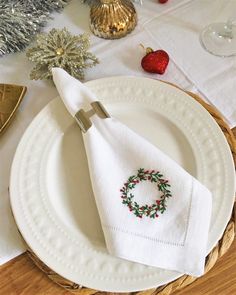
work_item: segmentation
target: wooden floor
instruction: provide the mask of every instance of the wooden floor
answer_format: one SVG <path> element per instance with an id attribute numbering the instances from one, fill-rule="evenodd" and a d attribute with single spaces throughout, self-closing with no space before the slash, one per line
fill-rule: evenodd
<path id="1" fill-rule="evenodd" d="M 58 286 L 45 276 L 46 275 L 38 269 L 26 254 L 22 254 L 22 255 L 2 266 L 0 266 L 0 295 L 68 295 L 72 294 Z M 235 240 L 230 249 L 217 263 L 210 272 L 183 290 L 173 294 L 180 295 L 232 295 L 236 294 L 236 242 Z"/>

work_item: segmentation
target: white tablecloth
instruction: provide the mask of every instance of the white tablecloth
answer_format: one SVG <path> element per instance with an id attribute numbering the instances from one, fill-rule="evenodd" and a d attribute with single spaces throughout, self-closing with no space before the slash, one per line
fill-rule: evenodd
<path id="1" fill-rule="evenodd" d="M 228 118 L 233 126 L 236 122 L 236 106 L 233 105 L 232 101 L 235 94 L 232 87 L 236 87 L 234 58 L 226 59 L 220 59 L 204 52 L 198 44 L 198 33 L 206 21 L 199 20 L 197 31 L 193 24 L 204 10 L 204 16 L 211 12 L 211 8 L 215 7 L 209 19 L 210 22 L 217 20 L 218 16 L 217 12 L 223 4 L 229 9 L 236 8 L 236 1 L 213 0 L 172 0 L 162 5 L 155 0 L 144 0 L 143 6 L 136 6 L 139 18 L 139 24 L 131 34 L 122 39 L 116 40 L 104 40 L 91 35 L 91 50 L 100 59 L 100 64 L 86 72 L 86 80 L 90 80 L 109 76 L 126 75 L 144 76 L 169 81 L 174 83 L 185 89 L 202 93 L 205 99 L 221 107 L 221 111 L 230 114 Z M 15 150 L 20 139 L 26 128 L 38 112 L 52 99 L 58 95 L 51 81 L 29 81 L 29 72 L 33 65 L 26 58 L 24 52 L 6 56 L 0 59 L 0 83 L 6 83 L 26 85 L 28 90 L 15 118 L 7 130 L 0 138 L 0 214 L 1 218 L 0 227 L 0 265 L 26 250 L 17 231 L 10 209 L 8 190 L 10 169 Z M 75 35 L 89 30 L 89 8 L 78 0 L 72 0 L 61 14 L 54 14 L 54 20 L 49 22 L 44 30 L 48 32 L 52 27 L 59 28 L 67 27 Z M 170 53 L 171 59 L 166 73 L 162 76 L 145 73 L 140 66 L 140 61 L 144 53 L 139 45 L 140 43 L 158 50 L 161 46 Z M 197 72 L 206 66 L 206 61 L 211 63 L 211 71 L 220 74 L 215 76 L 206 71 Z M 224 81 L 224 86 L 212 90 L 216 83 L 219 87 L 219 78 Z M 187 37 L 193 42 L 193 48 L 188 44 Z M 181 30 L 189 31 L 189 35 L 181 33 Z M 196 13 L 193 21 L 191 17 L 192 12 Z M 220 63 L 222 73 L 217 72 Z M 176 18 L 183 20 L 176 24 Z M 187 50 L 182 54 L 183 46 Z M 203 77 L 207 77 L 205 86 Z M 229 13 L 225 10 L 224 18 Z M 165 35 L 170 36 L 169 42 Z M 185 43 L 180 42 L 182 37 Z M 194 62 L 199 57 L 199 62 Z M 229 106 L 232 111 L 227 111 Z"/>

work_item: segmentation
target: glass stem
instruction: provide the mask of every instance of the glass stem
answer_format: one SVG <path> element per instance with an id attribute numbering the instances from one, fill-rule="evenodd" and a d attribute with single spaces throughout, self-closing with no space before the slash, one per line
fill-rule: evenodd
<path id="1" fill-rule="evenodd" d="M 223 32 L 219 32 L 219 36 L 223 38 L 232 39 L 233 37 L 233 24 L 235 21 L 235 19 L 231 18 L 229 18 L 225 25 L 224 30 Z"/>

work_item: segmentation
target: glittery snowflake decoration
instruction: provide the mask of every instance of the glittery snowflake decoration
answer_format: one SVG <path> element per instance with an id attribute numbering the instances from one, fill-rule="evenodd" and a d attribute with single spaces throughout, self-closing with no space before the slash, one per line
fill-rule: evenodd
<path id="1" fill-rule="evenodd" d="M 37 63 L 31 72 L 30 78 L 34 80 L 43 79 L 52 79 L 52 73 L 51 71 L 53 67 L 59 67 L 64 69 L 71 75 L 78 79 L 83 80 L 84 78 L 84 69 L 91 67 L 98 64 L 98 60 L 95 55 L 88 51 L 90 44 L 89 39 L 87 34 L 83 34 L 76 36 L 73 35 L 65 28 L 61 30 L 53 29 L 47 34 L 42 34 L 38 35 L 36 40 L 37 44 L 35 47 L 28 49 L 26 55 L 30 61 Z"/>

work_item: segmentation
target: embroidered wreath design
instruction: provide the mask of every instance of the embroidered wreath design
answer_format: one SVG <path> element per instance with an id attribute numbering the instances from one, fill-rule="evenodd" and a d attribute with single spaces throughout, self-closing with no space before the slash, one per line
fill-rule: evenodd
<path id="1" fill-rule="evenodd" d="M 137 175 L 130 176 L 120 191 L 122 193 L 121 198 L 123 198 L 122 203 L 126 205 L 133 214 L 137 217 L 141 218 L 145 216 L 152 218 L 158 218 L 158 212 L 163 214 L 167 207 L 166 200 L 172 196 L 170 189 L 170 185 L 167 180 L 164 179 L 162 174 L 158 171 L 153 170 L 149 171 L 150 170 L 144 170 L 144 168 L 139 168 Z M 157 186 L 158 190 L 162 193 L 159 199 L 154 203 L 150 205 L 146 204 L 144 205 L 140 205 L 134 200 L 134 196 L 131 192 L 136 186 L 136 185 L 143 181 L 149 181 Z"/>

